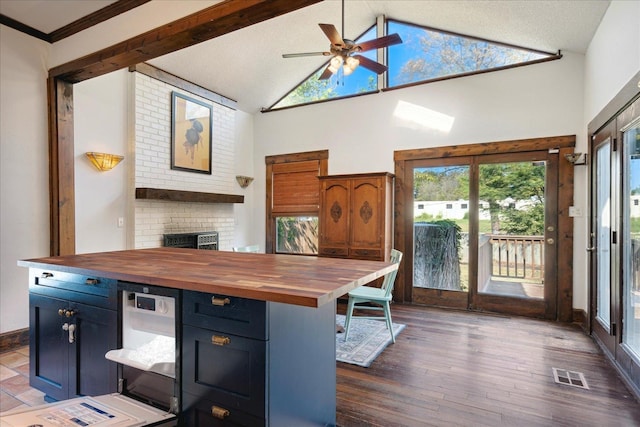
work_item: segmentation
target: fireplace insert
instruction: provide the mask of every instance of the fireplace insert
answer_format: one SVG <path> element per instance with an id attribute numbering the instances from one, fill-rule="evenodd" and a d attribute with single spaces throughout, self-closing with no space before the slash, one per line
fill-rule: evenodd
<path id="1" fill-rule="evenodd" d="M 203 232 L 180 233 L 168 234 L 164 234 L 164 247 L 172 247 L 191 248 L 209 250 L 218 250 L 218 232 L 214 231 L 207 231 Z"/>

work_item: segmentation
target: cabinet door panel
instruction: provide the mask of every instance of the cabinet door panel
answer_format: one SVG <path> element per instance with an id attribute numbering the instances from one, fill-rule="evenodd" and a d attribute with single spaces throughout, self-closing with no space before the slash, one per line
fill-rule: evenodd
<path id="1" fill-rule="evenodd" d="M 70 397 L 79 396 L 93 396 L 117 392 L 117 364 L 105 358 L 106 351 L 118 348 L 117 337 L 117 312 L 113 310 L 107 310 L 82 304 L 72 304 L 71 305 L 76 314 L 72 318 L 75 325 L 75 341 L 71 348 L 69 359 L 69 368 Z"/>
<path id="2" fill-rule="evenodd" d="M 265 393 L 266 377 L 265 370 L 267 342 L 184 325 L 183 330 L 183 390 L 199 399 L 204 397 L 217 402 L 230 410 L 240 409 L 258 416 L 263 416 L 265 412 Z"/>
<path id="3" fill-rule="evenodd" d="M 380 179 L 372 178 L 374 179 L 357 179 L 353 180 L 352 203 L 351 244 L 354 247 L 362 248 L 371 247 L 379 247 L 381 243 L 383 231 L 381 213 L 384 213 L 381 183 Z"/>
<path id="4" fill-rule="evenodd" d="M 29 295 L 30 304 L 30 385 L 40 390 L 52 399 L 61 400 L 68 398 L 68 356 L 69 350 L 68 333 L 62 329 L 65 318 L 58 315 L 58 310 L 68 306 L 67 301 L 33 294 Z"/>
<path id="5" fill-rule="evenodd" d="M 322 183 L 321 199 L 320 226 L 320 245 L 331 247 L 346 247 L 349 242 L 349 228 L 350 206 L 348 180 L 324 180 Z"/>

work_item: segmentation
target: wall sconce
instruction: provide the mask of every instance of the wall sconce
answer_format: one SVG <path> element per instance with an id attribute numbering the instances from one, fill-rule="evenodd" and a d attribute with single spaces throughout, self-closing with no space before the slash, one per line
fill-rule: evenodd
<path id="1" fill-rule="evenodd" d="M 112 154 L 93 152 L 87 152 L 86 155 L 91 162 L 98 170 L 103 171 L 108 171 L 115 167 L 118 163 L 125 158 L 122 156 Z"/>
<path id="2" fill-rule="evenodd" d="M 575 152 L 577 153 L 565 154 L 565 158 L 572 164 L 575 166 L 582 165 L 586 165 L 587 163 L 587 154 L 585 153 Z"/>
<path id="3" fill-rule="evenodd" d="M 243 176 L 236 176 L 236 179 L 241 188 L 246 188 L 254 179 L 253 177 Z"/>

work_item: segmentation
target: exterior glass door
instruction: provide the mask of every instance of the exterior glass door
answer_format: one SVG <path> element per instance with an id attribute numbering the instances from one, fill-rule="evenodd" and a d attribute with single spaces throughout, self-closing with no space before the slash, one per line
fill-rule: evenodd
<path id="1" fill-rule="evenodd" d="M 498 312 L 536 317 L 555 318 L 557 265 L 553 261 L 557 256 L 556 244 L 557 198 L 557 149 L 552 152 L 544 151 L 463 157 L 417 161 L 412 163 L 413 196 L 412 249 L 411 300 L 417 303 Z"/>
<path id="2" fill-rule="evenodd" d="M 590 298 L 589 317 L 591 334 L 608 356 L 636 388 L 640 390 L 640 93 L 636 99 L 598 130 L 593 132 L 590 149 L 591 157 L 591 177 L 590 210 L 591 223 L 590 266 Z"/>
<path id="3" fill-rule="evenodd" d="M 623 133 L 623 159 L 622 170 L 628 172 L 623 175 L 622 196 L 622 222 L 628 226 L 623 227 L 622 249 L 623 257 L 623 323 L 625 327 L 623 331 L 623 344 L 636 360 L 640 361 L 640 120 L 635 120 Z"/>
<path id="4" fill-rule="evenodd" d="M 618 186 L 618 177 L 614 147 L 615 129 L 615 122 L 595 135 L 592 149 L 591 200 L 591 245 L 588 249 L 591 253 L 591 314 L 592 332 L 595 336 L 611 354 L 615 354 L 617 326 L 619 321 L 619 306 L 618 278 L 616 274 L 617 245 L 613 245 L 617 226 L 615 222 L 617 201 L 616 190 Z"/>
<path id="5" fill-rule="evenodd" d="M 545 173 L 546 165 L 544 161 L 529 162 L 504 162 L 480 165 L 479 221 L 478 252 L 478 293 L 539 300 L 544 298 L 545 200 Z"/>
<path id="6" fill-rule="evenodd" d="M 471 308 L 502 313 L 544 318 L 555 318 L 557 313 L 557 225 L 558 157 L 557 150 L 551 150 L 507 155 L 484 155 L 477 167 L 478 194 L 476 207 L 478 220 L 477 235 L 477 252 L 474 285 L 471 292 Z"/>

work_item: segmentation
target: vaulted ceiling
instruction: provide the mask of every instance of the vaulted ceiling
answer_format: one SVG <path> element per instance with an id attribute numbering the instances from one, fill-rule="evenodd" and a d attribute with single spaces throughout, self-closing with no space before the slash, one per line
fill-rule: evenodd
<path id="1" fill-rule="evenodd" d="M 148 61 L 152 65 L 237 101 L 240 109 L 249 112 L 259 111 L 263 107 L 268 107 L 324 63 L 325 57 L 281 58 L 284 53 L 328 50 L 329 43 L 317 23 L 330 23 L 340 30 L 342 26 L 342 8 L 340 0 L 326 0 L 307 7 Z M 346 38 L 355 38 L 375 23 L 379 16 L 544 51 L 584 53 L 610 2 L 606 0 L 501 0 L 495 1 L 473 0 L 345 0 L 344 29 Z M 0 0 L 0 14 L 46 35 L 54 33 L 77 20 L 122 2 L 107 0 Z M 145 0 L 127 0 L 128 4 L 139 10 L 148 6 Z M 110 18 L 111 22 L 126 19 L 133 9 Z M 203 9 L 218 1 L 200 2 Z M 199 8 L 198 3 L 186 1 L 192 7 Z M 154 0 L 166 4 L 173 0 Z"/>

